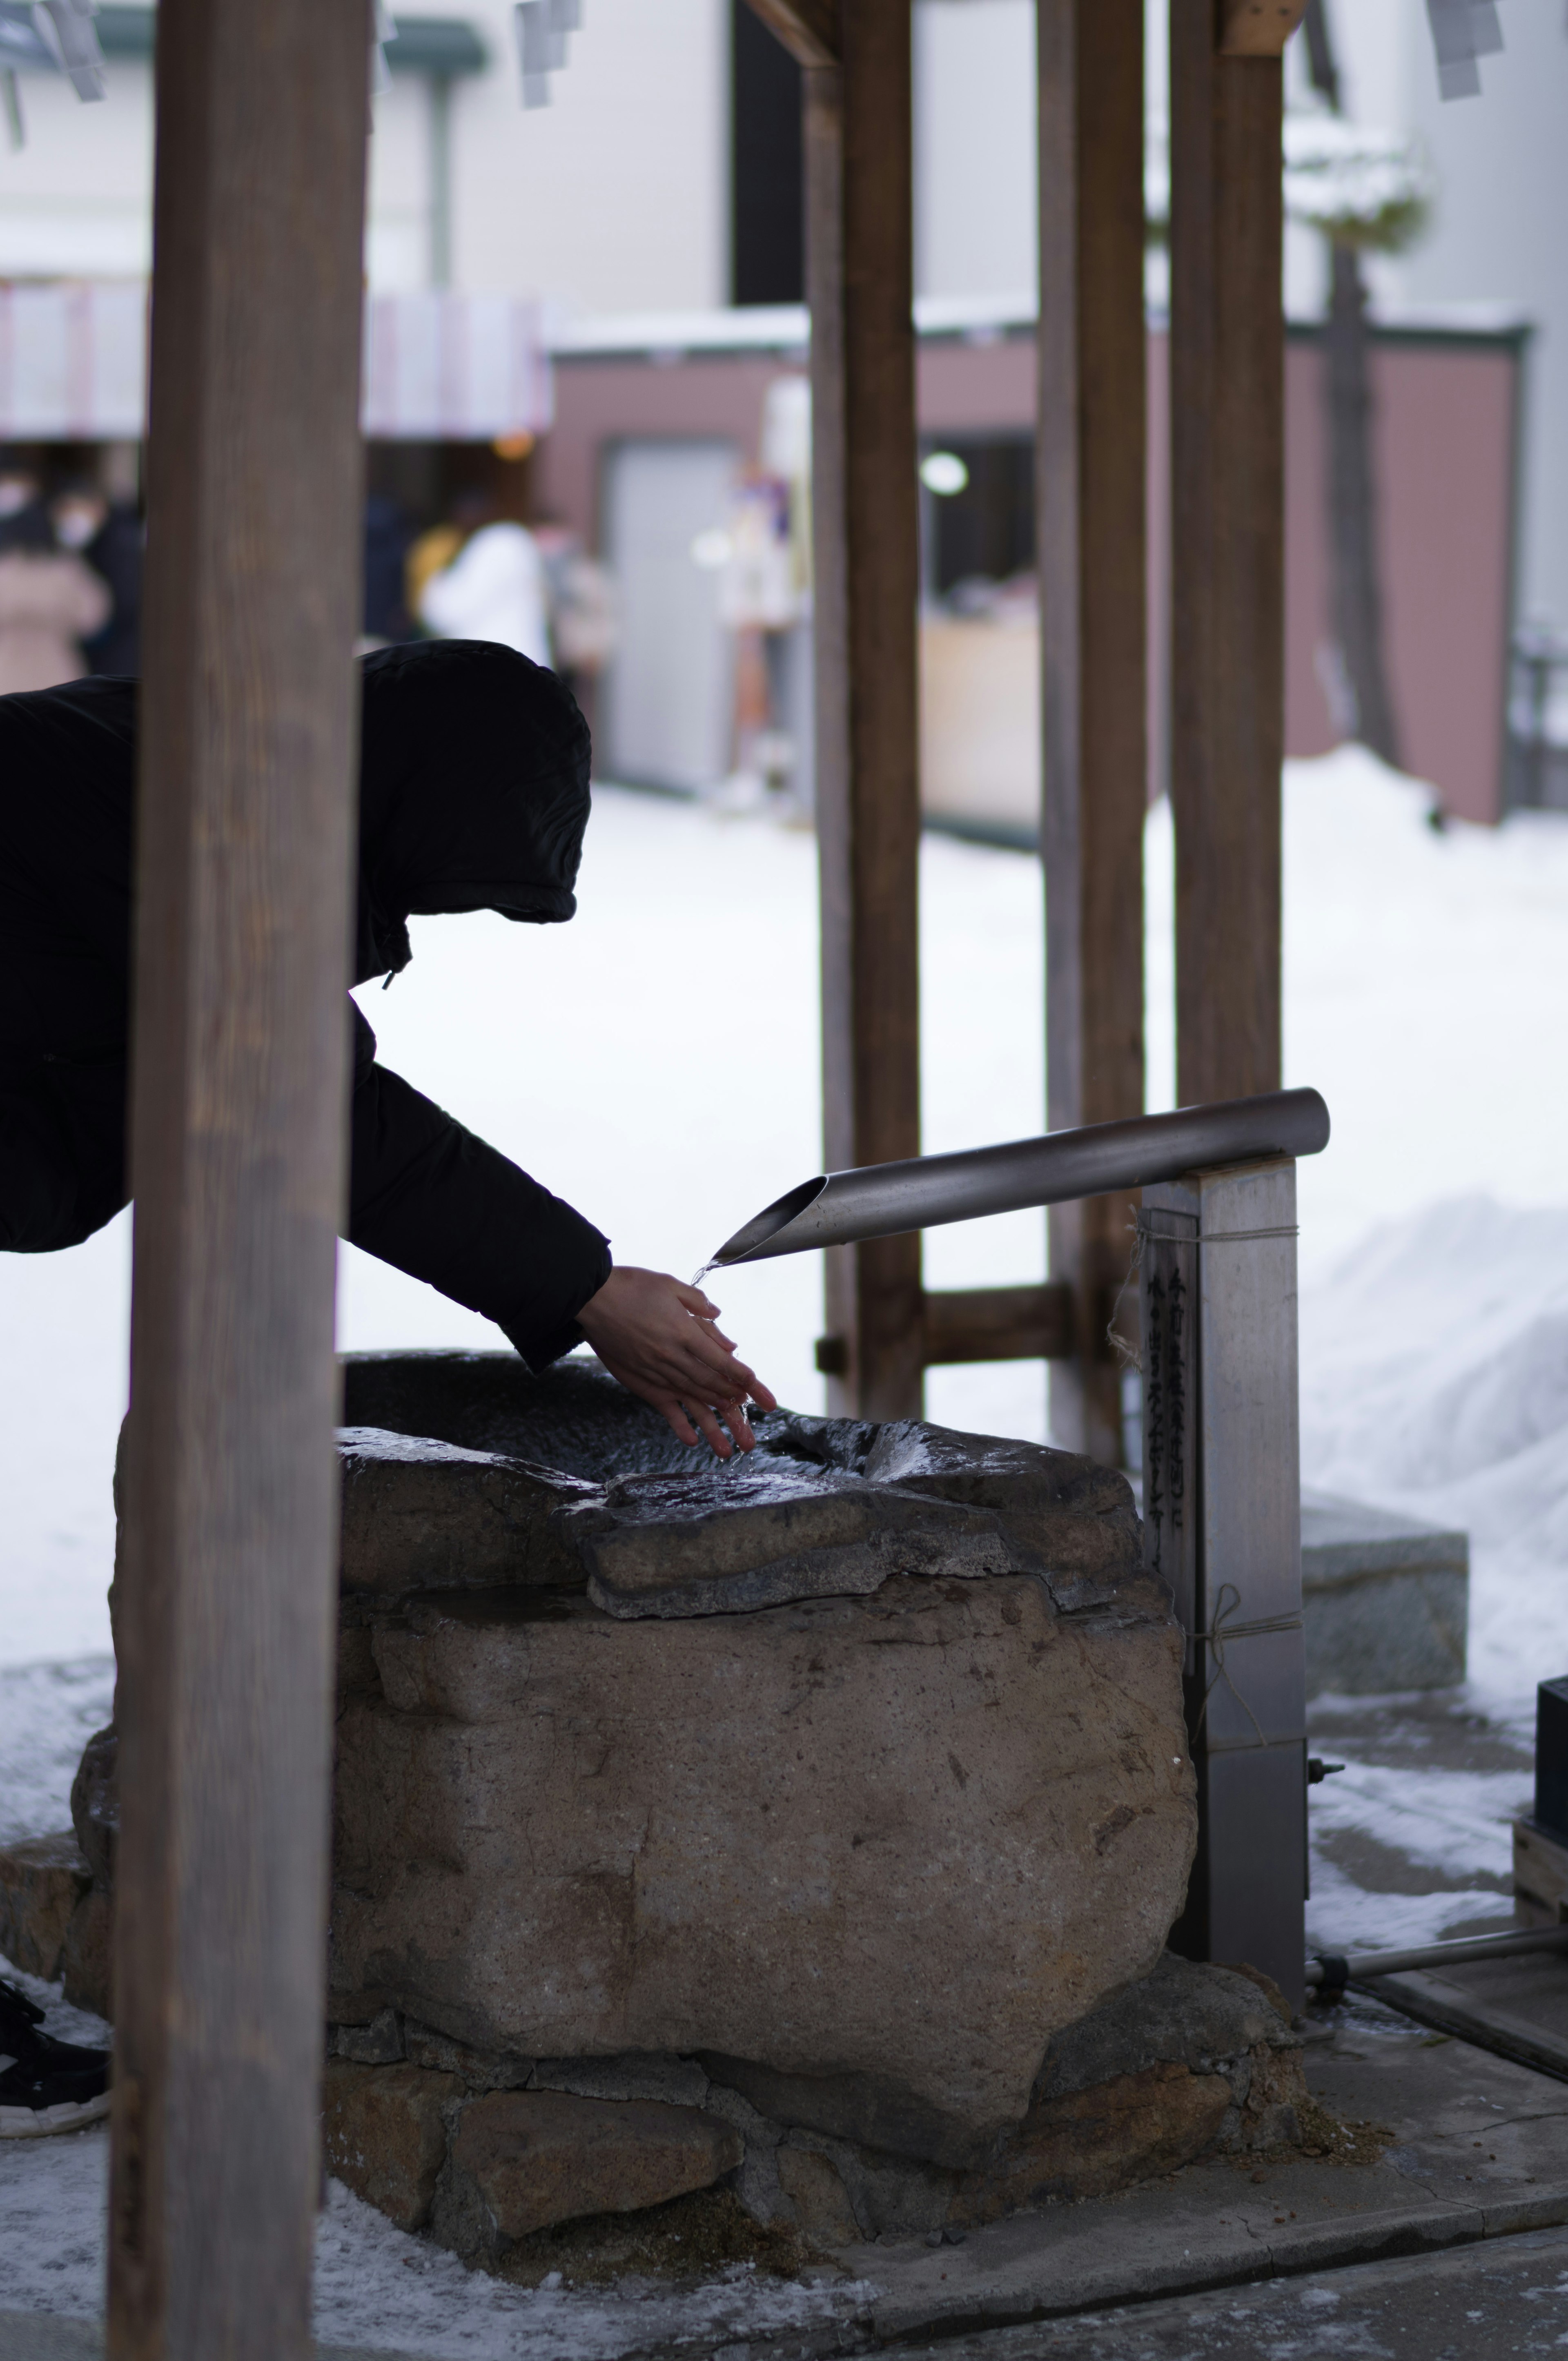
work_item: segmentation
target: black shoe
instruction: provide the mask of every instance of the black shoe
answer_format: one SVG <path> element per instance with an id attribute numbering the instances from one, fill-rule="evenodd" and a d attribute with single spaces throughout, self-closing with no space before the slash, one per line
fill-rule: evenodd
<path id="1" fill-rule="evenodd" d="M 76 2129 L 108 2114 L 110 2057 L 106 2051 L 69 2044 L 39 2031 L 45 2012 L 13 1985 L 0 1979 L 0 2138 L 38 2136 Z"/>

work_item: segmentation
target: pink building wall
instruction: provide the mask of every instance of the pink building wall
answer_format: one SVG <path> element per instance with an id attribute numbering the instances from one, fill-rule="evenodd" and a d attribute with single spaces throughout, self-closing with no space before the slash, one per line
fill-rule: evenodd
<path id="1" fill-rule="evenodd" d="M 1433 784 L 1448 811 L 1482 822 L 1499 817 L 1512 586 L 1519 392 L 1523 341 L 1518 335 L 1376 331 L 1373 356 L 1376 444 L 1388 661 L 1405 768 Z M 539 447 L 534 482 L 537 505 L 597 542 L 599 457 L 605 445 L 627 436 L 726 436 L 754 456 L 765 388 L 779 373 L 805 367 L 804 354 L 746 352 L 655 357 L 565 357 L 557 362 L 556 424 Z M 1321 754 L 1337 741 L 1321 653 L 1329 638 L 1322 352 L 1312 332 L 1292 331 L 1287 345 L 1286 745 L 1291 756 Z M 1035 357 L 1032 335 L 1014 333 L 987 341 L 926 338 L 918 350 L 917 401 L 922 433 L 934 435 L 1028 431 L 1034 423 Z M 1168 413 L 1164 334 L 1149 339 L 1149 577 L 1151 792 L 1163 783 L 1168 614 Z"/>

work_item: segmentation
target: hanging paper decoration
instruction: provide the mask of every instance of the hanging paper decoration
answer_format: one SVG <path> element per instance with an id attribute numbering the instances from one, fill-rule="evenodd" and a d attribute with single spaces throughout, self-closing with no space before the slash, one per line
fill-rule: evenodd
<path id="1" fill-rule="evenodd" d="M 42 0 L 31 11 L 38 36 L 61 71 L 70 79 L 81 101 L 102 101 L 107 95 L 103 56 L 93 21 L 97 0 Z"/>
<path id="2" fill-rule="evenodd" d="M 1482 88 L 1478 59 L 1502 52 L 1505 42 L 1495 0 L 1425 0 L 1436 54 L 1441 95 L 1443 101 L 1479 95 Z"/>
<path id="3" fill-rule="evenodd" d="M 551 104 L 550 75 L 566 66 L 568 33 L 582 29 L 584 0 L 520 0 L 514 13 L 521 71 L 523 107 L 532 109 Z"/>

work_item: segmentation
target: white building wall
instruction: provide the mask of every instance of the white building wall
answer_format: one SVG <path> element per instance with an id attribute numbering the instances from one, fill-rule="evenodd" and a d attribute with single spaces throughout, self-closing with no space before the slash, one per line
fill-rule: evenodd
<path id="1" fill-rule="evenodd" d="M 724 0 L 590 0 L 548 109 L 522 110 L 509 0 L 421 0 L 421 13 L 447 15 L 475 25 L 491 55 L 488 71 L 450 86 L 452 285 L 470 292 L 545 293 L 575 311 L 709 309 L 728 300 L 728 10 Z M 149 269 L 152 170 L 152 74 L 145 65 L 111 65 L 105 102 L 82 105 L 61 77 L 27 73 L 20 81 L 28 144 L 14 154 L 0 133 L 0 277 L 141 277 Z M 391 291 L 430 283 L 434 184 L 431 85 L 424 76 L 400 72 L 376 99 L 369 163 L 367 260 L 371 286 Z"/>
<path id="2" fill-rule="evenodd" d="M 1014 294 L 1033 289 L 1036 275 L 1036 211 L 1034 0 L 915 0 L 915 282 L 917 295 Z"/>
<path id="3" fill-rule="evenodd" d="M 0 130 L 0 278 L 115 277 L 146 275 L 150 258 L 151 76 L 146 65 L 115 64 L 107 71 L 108 94 L 104 102 L 83 104 L 62 76 L 27 73 L 18 78 L 27 143 L 17 152 Z"/>
<path id="4" fill-rule="evenodd" d="M 569 67 L 554 78 L 549 109 L 521 111 L 506 0 L 447 10 L 479 26 L 499 64 L 488 76 L 455 85 L 453 113 L 455 279 L 474 291 L 544 292 L 587 312 L 707 308 L 728 301 L 728 10 L 724 0 L 587 0 L 584 29 L 571 38 Z"/>

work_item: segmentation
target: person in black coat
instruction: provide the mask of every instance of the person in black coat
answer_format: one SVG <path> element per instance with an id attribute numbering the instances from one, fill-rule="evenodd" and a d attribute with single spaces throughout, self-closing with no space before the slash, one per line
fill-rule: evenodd
<path id="1" fill-rule="evenodd" d="M 0 1249 L 42 1253 L 81 1243 L 124 1205 L 137 683 L 99 676 L 0 699 Z M 751 1444 L 745 1402 L 774 1403 L 718 1330 L 708 1299 L 668 1275 L 613 1266 L 608 1241 L 579 1213 L 376 1060 L 372 1028 L 354 1005 L 349 1239 L 497 1323 L 536 1372 L 586 1339 L 621 1382 L 657 1407 L 685 1443 L 704 1435 L 720 1457 Z M 450 641 L 387 647 L 364 659 L 356 924 L 351 981 L 397 975 L 410 961 L 409 916 L 489 909 L 528 924 L 568 921 L 589 807 L 587 730 L 569 693 L 552 673 L 500 644 Z"/>

